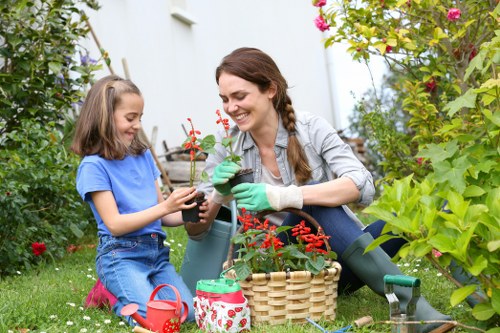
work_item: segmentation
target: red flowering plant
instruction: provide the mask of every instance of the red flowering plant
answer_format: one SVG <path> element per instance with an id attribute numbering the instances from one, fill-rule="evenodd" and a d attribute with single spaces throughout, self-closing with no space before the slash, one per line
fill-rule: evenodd
<path id="1" fill-rule="evenodd" d="M 41 255 L 46 251 L 46 247 L 45 243 L 35 242 L 31 244 L 31 246 L 33 254 L 36 256 L 40 256 Z"/>
<path id="2" fill-rule="evenodd" d="M 196 178 L 197 174 L 196 166 L 196 162 L 200 157 L 200 155 L 204 153 L 208 153 L 212 151 L 215 144 L 215 135 L 208 135 L 202 138 L 198 137 L 201 135 L 201 131 L 195 129 L 191 118 L 187 118 L 190 125 L 191 129 L 188 134 L 188 136 L 183 145 L 184 148 L 189 151 L 190 157 L 190 167 L 189 186 L 192 187 Z M 200 176 L 200 181 L 208 181 L 208 174 L 203 171 Z"/>
<path id="3" fill-rule="evenodd" d="M 218 118 L 216 122 L 217 124 L 221 124 L 223 127 L 225 134 L 223 138 L 221 143 L 225 148 L 228 152 L 229 154 L 225 159 L 225 160 L 229 160 L 235 163 L 240 164 L 241 158 L 240 156 L 235 154 L 232 147 L 234 142 L 235 138 L 230 135 L 229 131 L 230 127 L 228 118 L 223 118 L 221 114 L 220 110 L 216 110 L 216 114 Z"/>
<path id="4" fill-rule="evenodd" d="M 238 258 L 234 263 L 233 268 L 238 278 L 243 280 L 252 273 L 265 273 L 309 270 L 313 275 L 317 275 L 323 270 L 330 267 L 332 260 L 336 259 L 336 254 L 325 246 L 330 237 L 325 234 L 320 227 L 314 234 L 311 228 L 307 226 L 304 219 L 295 226 L 280 226 L 272 225 L 267 218 L 263 221 L 249 213 L 243 208 L 238 220 L 242 223 L 241 231 L 232 238 L 232 243 L 238 246 Z M 289 239 L 286 245 L 278 238 L 278 234 L 285 233 L 291 229 L 293 241 Z"/>

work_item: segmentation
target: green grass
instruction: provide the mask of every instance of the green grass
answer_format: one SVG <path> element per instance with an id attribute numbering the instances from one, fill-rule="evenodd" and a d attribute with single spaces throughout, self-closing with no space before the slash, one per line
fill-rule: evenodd
<path id="1" fill-rule="evenodd" d="M 83 301 L 96 280 L 94 261 L 95 248 L 84 247 L 75 253 L 69 253 L 62 261 L 42 265 L 37 270 L 19 273 L 18 275 L 6 278 L 0 281 L 0 332 L 27 332 L 57 332 L 129 332 L 133 330 L 112 313 L 101 310 L 83 308 Z M 465 304 L 451 309 L 448 299 L 454 287 L 425 262 L 414 261 L 401 264 L 401 270 L 406 274 L 422 278 L 422 293 L 436 308 L 445 313 L 451 314 L 454 319 L 469 326 L 477 326 L 470 314 L 470 308 Z M 337 319 L 333 322 L 318 322 L 325 328 L 332 331 L 350 324 L 359 317 L 371 315 L 377 323 L 388 319 L 388 304 L 385 299 L 376 295 L 365 287 L 352 295 L 339 297 L 337 301 Z M 172 261 L 178 269 L 181 264 L 185 245 L 187 241 L 184 228 L 169 229 L 168 241 L 172 244 Z M 273 326 L 264 325 L 252 327 L 252 332 L 284 333 L 321 332 L 317 327 L 307 323 L 302 325 L 296 324 Z M 390 326 L 380 323 L 350 331 L 357 332 L 390 332 Z M 181 332 L 200 332 L 194 323 L 182 324 Z M 94 243 L 96 238 L 89 238 L 88 243 Z M 456 329 L 455 332 L 468 332 L 463 329 Z"/>

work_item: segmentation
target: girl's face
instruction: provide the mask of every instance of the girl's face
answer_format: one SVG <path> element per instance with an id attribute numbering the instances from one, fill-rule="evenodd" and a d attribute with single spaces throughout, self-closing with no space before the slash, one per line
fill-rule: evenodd
<path id="1" fill-rule="evenodd" d="M 141 128 L 141 119 L 143 114 L 144 102 L 142 96 L 132 93 L 126 93 L 121 95 L 118 103 L 116 104 L 114 112 L 114 120 L 117 132 L 119 138 L 127 147 L 130 146 L 133 140 Z"/>
<path id="2" fill-rule="evenodd" d="M 271 87 L 266 92 L 261 92 L 256 84 L 245 80 L 237 76 L 223 72 L 219 78 L 219 95 L 222 99 L 224 112 L 234 121 L 241 131 L 248 131 L 260 129 L 262 127 L 269 124 L 269 117 L 278 117 L 272 102 L 275 93 L 275 89 Z"/>

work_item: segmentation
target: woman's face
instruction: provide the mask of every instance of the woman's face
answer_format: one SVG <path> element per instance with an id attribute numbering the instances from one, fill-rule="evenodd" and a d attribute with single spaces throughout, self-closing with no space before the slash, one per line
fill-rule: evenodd
<path id="1" fill-rule="evenodd" d="M 141 123 L 141 119 L 143 114 L 144 102 L 143 98 L 139 95 L 132 93 L 127 93 L 120 96 L 120 101 L 116 104 L 113 116 L 117 133 L 119 138 L 127 147 L 130 146 L 133 140 L 138 133 L 142 126 Z"/>
<path id="2" fill-rule="evenodd" d="M 275 94 L 275 89 L 271 88 L 264 92 L 261 92 L 256 84 L 245 80 L 237 76 L 223 72 L 219 78 L 219 94 L 223 103 L 223 108 L 226 113 L 234 121 L 241 131 L 246 131 L 255 130 L 265 125 L 269 117 L 276 117 L 277 115 L 273 105 L 272 100 Z"/>

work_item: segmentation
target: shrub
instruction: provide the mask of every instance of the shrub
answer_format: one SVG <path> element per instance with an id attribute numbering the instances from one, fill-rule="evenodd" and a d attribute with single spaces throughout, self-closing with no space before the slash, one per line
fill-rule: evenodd
<path id="1" fill-rule="evenodd" d="M 75 190 L 75 175 L 79 160 L 75 155 L 69 154 L 61 144 L 61 133 L 55 129 L 55 123 L 41 124 L 33 120 L 26 119 L 3 138 L 2 145 L 16 149 L 0 149 L 0 222 L 2 226 L 2 234 L 0 238 L 0 275 L 11 274 L 22 268 L 28 269 L 46 257 L 60 258 L 65 252 L 66 247 L 77 238 L 82 237 L 92 219 L 88 209 Z M 37 257 L 31 247 L 35 243 L 44 243 L 48 252 Z"/>
<path id="2" fill-rule="evenodd" d="M 98 4 L 92 0 L 49 0 L 23 1 L 8 0 L 0 2 L 0 223 L 0 276 L 13 273 L 22 268 L 27 269 L 49 257 L 57 258 L 62 256 L 67 246 L 88 229 L 90 216 L 88 209 L 77 195 L 75 188 L 75 172 L 78 165 L 78 158 L 68 153 L 65 147 L 69 140 L 75 113 L 88 85 L 93 80 L 93 72 L 102 66 L 98 62 L 89 58 L 88 53 L 79 43 L 89 33 L 84 14 L 79 9 L 88 6 L 97 10 Z"/>

